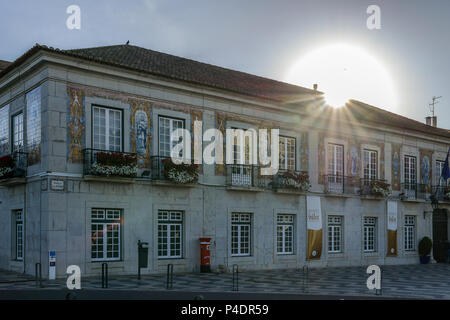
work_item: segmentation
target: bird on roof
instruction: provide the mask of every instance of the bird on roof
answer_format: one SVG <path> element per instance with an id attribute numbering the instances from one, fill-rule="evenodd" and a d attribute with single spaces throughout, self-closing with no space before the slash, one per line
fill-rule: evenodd
<path id="1" fill-rule="evenodd" d="M 130 41 L 128 40 L 126 43 L 126 45 L 129 45 Z"/>

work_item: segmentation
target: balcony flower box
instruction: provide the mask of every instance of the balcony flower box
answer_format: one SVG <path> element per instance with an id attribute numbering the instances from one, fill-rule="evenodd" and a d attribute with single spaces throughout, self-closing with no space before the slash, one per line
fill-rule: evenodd
<path id="1" fill-rule="evenodd" d="M 136 177 L 137 173 L 137 159 L 135 155 L 112 152 L 96 152 L 95 155 L 96 160 L 91 166 L 91 174 L 95 175 L 106 176 L 135 177 Z"/>
<path id="2" fill-rule="evenodd" d="M 370 181 L 370 194 L 374 196 L 383 197 L 387 197 L 391 193 L 391 189 L 389 184 L 381 181 L 373 180 L 374 181 Z"/>
<path id="3" fill-rule="evenodd" d="M 14 170 L 15 166 L 13 157 L 10 155 L 5 155 L 7 156 L 0 157 L 0 179 L 5 179 L 13 177 L 14 173 Z"/>
<path id="4" fill-rule="evenodd" d="M 302 192 L 306 192 L 309 190 L 310 186 L 309 176 L 308 173 L 304 172 L 282 171 L 284 172 L 279 172 L 277 177 L 276 188 L 281 189 L 291 189 L 296 190 Z"/>
<path id="5" fill-rule="evenodd" d="M 163 168 L 163 174 L 166 179 L 175 183 L 180 184 L 192 184 L 198 182 L 198 166 L 194 164 L 175 164 L 171 158 L 167 158 L 162 160 Z"/>

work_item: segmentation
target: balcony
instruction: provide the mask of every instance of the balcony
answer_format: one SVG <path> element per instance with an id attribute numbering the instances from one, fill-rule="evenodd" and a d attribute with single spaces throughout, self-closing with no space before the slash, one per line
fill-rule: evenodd
<path id="1" fill-rule="evenodd" d="M 230 164 L 232 165 L 227 165 L 226 169 L 227 175 L 226 179 L 226 183 L 229 189 L 240 190 L 261 191 L 268 187 L 269 183 L 269 177 L 260 175 L 260 167 L 256 165 L 252 165 Z"/>
<path id="2" fill-rule="evenodd" d="M 432 189 L 432 194 L 435 195 L 437 200 L 439 201 L 443 201 L 450 202 L 450 186 L 433 186 Z"/>
<path id="3" fill-rule="evenodd" d="M 405 201 L 427 200 L 427 193 L 429 196 L 429 193 L 427 189 L 427 185 L 423 184 L 411 183 L 402 183 L 401 186 L 401 199 Z"/>
<path id="4" fill-rule="evenodd" d="M 197 184 L 198 180 L 198 165 L 194 164 L 175 164 L 170 157 L 154 156 L 151 159 L 151 178 L 159 184 L 165 184 L 185 186 L 191 186 Z"/>
<path id="5" fill-rule="evenodd" d="M 390 186 L 385 180 L 373 179 L 368 179 L 364 178 L 359 181 L 361 181 L 360 186 L 360 192 L 361 196 L 364 196 L 378 198 L 385 198 L 391 193 Z"/>
<path id="6" fill-rule="evenodd" d="M 0 157 L 0 185 L 5 186 L 19 184 L 25 183 L 25 179 L 27 170 L 27 160 L 28 154 L 24 152 L 14 152 L 12 154 Z"/>
<path id="7" fill-rule="evenodd" d="M 323 175 L 324 188 L 324 192 L 328 194 L 347 195 L 359 195 L 360 183 L 359 178 L 354 177 L 350 177 L 339 175 Z"/>
<path id="8" fill-rule="evenodd" d="M 277 174 L 273 176 L 272 180 L 270 183 L 272 187 L 276 192 L 283 193 L 304 193 L 308 191 L 310 187 L 310 184 L 308 172 L 300 171 L 295 171 L 279 170 Z"/>
<path id="9" fill-rule="evenodd" d="M 111 178 L 118 182 L 124 181 L 125 182 L 130 182 L 130 178 L 137 178 L 137 159 L 136 154 L 132 153 L 110 151 L 106 150 L 92 149 L 84 149 L 83 151 L 84 163 L 83 172 L 85 179 L 90 180 L 92 179 L 97 180 L 112 181 Z"/>

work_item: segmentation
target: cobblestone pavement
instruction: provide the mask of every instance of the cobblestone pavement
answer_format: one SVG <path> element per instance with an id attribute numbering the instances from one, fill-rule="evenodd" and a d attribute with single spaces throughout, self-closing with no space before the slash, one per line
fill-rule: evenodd
<path id="1" fill-rule="evenodd" d="M 299 294 L 349 296 L 375 296 L 375 292 L 367 289 L 366 282 L 369 275 L 366 272 L 366 267 L 344 267 L 330 268 L 312 268 L 305 274 L 302 269 L 256 271 L 239 273 L 238 287 L 240 292 Z M 430 264 L 426 265 L 410 265 L 382 266 L 382 297 L 437 299 L 450 299 L 450 264 Z M 233 291 L 233 274 L 202 273 L 191 273 L 187 274 L 174 274 L 172 291 L 223 292 Z M 137 280 L 136 276 L 110 276 L 107 288 L 118 290 L 138 290 L 149 291 L 166 289 L 166 275 L 143 275 L 141 280 Z M 10 272 L 0 271 L 0 290 L 10 290 L 31 289 L 40 290 L 34 281 L 30 281 Z M 81 283 L 82 289 L 101 289 L 101 275 L 97 277 L 90 277 L 82 278 Z M 43 287 L 47 289 L 66 289 L 66 279 L 59 279 L 55 281 L 43 281 Z M 3 282 L 8 278 L 12 279 L 7 283 Z"/>

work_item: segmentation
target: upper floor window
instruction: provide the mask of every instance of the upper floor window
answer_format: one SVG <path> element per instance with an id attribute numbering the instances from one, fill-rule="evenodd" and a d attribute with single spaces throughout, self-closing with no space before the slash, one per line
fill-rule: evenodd
<path id="1" fill-rule="evenodd" d="M 344 160 L 343 156 L 344 152 L 344 146 L 342 145 L 332 144 L 328 144 L 327 148 L 328 170 L 328 174 L 330 175 L 339 176 L 343 176 L 344 172 Z"/>
<path id="2" fill-rule="evenodd" d="M 296 139 L 291 137 L 279 136 L 279 168 L 282 170 L 288 170 L 295 171 L 296 167 Z"/>
<path id="3" fill-rule="evenodd" d="M 416 177 L 416 157 L 410 156 L 405 156 L 404 159 L 404 181 L 406 185 L 415 185 L 417 180 Z"/>
<path id="4" fill-rule="evenodd" d="M 378 175 L 377 171 L 378 167 L 378 156 L 377 151 L 369 150 L 364 150 L 364 179 L 370 180 L 374 180 L 377 179 Z"/>
<path id="5" fill-rule="evenodd" d="M 9 152 L 9 105 L 7 105 L 1 108 L 0 109 L 0 155 L 8 154 Z"/>
<path id="6" fill-rule="evenodd" d="M 179 129 L 184 129 L 184 120 L 173 118 L 163 116 L 159 116 L 159 156 L 166 157 L 171 157 L 171 151 L 173 147 L 177 144 L 181 142 L 181 137 L 179 141 L 173 141 L 171 144 L 171 135 L 174 130 Z M 181 158 L 184 156 L 180 153 L 179 157 Z"/>
<path id="7" fill-rule="evenodd" d="M 12 146 L 13 152 L 18 151 L 22 151 L 24 146 L 24 136 L 23 117 L 23 113 L 20 113 L 12 117 Z"/>
<path id="8" fill-rule="evenodd" d="M 436 163 L 435 183 L 437 185 L 446 185 L 447 183 L 447 181 L 443 181 L 445 180 L 441 179 L 442 169 L 443 171 L 445 161 L 437 160 Z"/>
<path id="9" fill-rule="evenodd" d="M 93 109 L 93 148 L 96 149 L 112 151 L 122 151 L 122 111 L 120 110 L 101 107 L 95 106 Z"/>

